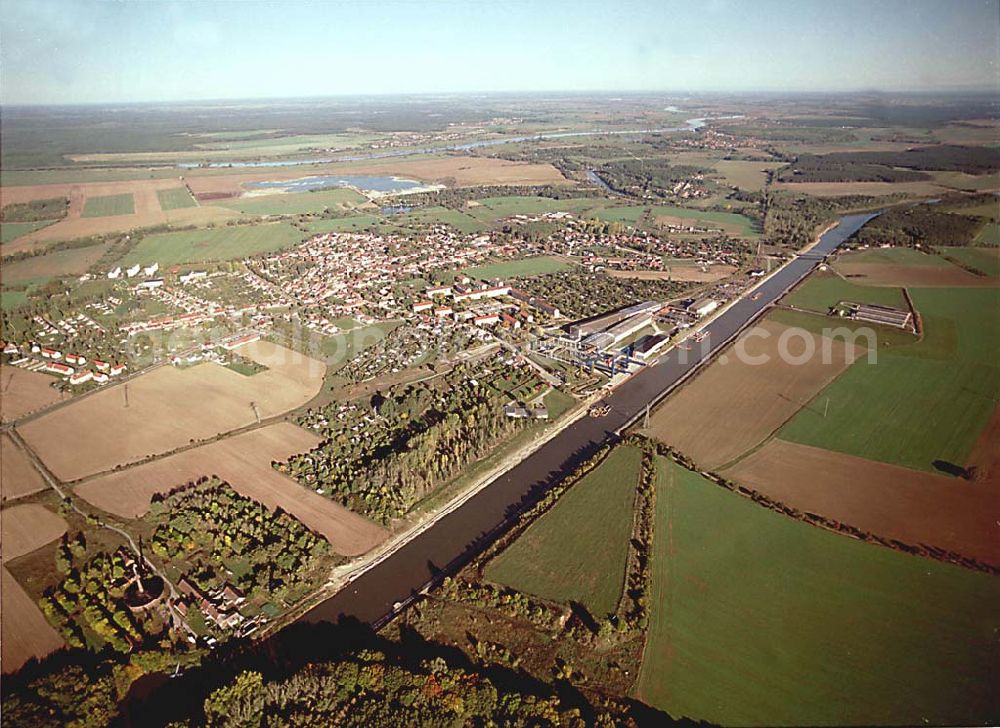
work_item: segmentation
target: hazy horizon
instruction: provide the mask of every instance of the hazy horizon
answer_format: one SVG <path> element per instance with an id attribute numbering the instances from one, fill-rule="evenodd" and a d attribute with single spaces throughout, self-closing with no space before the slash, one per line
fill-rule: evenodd
<path id="1" fill-rule="evenodd" d="M 0 100 L 5 106 L 140 103 L 192 103 L 376 96 L 541 93 L 785 94 L 888 93 L 996 93 L 1000 88 L 1000 0 L 884 2 L 764 2 L 751 4 L 712 0 L 697 6 L 668 2 L 579 3 L 555 2 L 537 6 L 523 0 L 494 5 L 474 2 L 393 0 L 371 5 L 341 2 L 108 2 L 52 0 L 6 2 L 0 23 Z"/>

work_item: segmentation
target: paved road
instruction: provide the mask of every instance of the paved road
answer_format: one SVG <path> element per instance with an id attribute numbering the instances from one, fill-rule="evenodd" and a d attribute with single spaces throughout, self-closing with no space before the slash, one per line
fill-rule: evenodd
<path id="1" fill-rule="evenodd" d="M 690 351 L 674 349 L 656 363 L 630 378 L 604 400 L 612 407 L 608 416 L 579 420 L 439 522 L 302 617 L 302 622 L 333 621 L 346 615 L 377 626 L 394 611 L 394 605 L 403 604 L 436 579 L 464 564 L 510 525 L 522 504 L 530 502 L 645 411 L 646 404 L 658 401 L 760 315 L 788 289 L 810 272 L 825 255 L 833 250 L 876 215 L 872 214 L 842 216 L 838 226 L 824 234 L 812 250 L 788 263 L 757 288 L 758 300 L 740 299 L 705 328 L 710 333 L 702 345 L 694 345 Z"/>

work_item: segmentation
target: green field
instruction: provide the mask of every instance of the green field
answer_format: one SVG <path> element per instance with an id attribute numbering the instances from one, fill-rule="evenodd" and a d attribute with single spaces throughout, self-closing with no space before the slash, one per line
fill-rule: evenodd
<path id="1" fill-rule="evenodd" d="M 833 273 L 824 273 L 820 272 L 812 275 L 785 298 L 783 302 L 794 307 L 825 313 L 839 302 L 867 303 L 907 309 L 906 303 L 900 288 L 864 286 L 852 283 Z"/>
<path id="2" fill-rule="evenodd" d="M 595 210 L 608 206 L 609 202 L 601 198 L 580 198 L 558 199 L 536 196 L 515 196 L 485 198 L 477 200 L 478 205 L 467 209 L 467 213 L 477 218 L 491 223 L 503 218 L 515 215 L 539 215 L 552 212 L 564 211 L 580 216 L 585 216 Z"/>
<path id="3" fill-rule="evenodd" d="M 157 190 L 157 194 L 161 208 L 165 211 L 193 207 L 198 205 L 186 187 L 177 187 L 175 188 Z"/>
<path id="4" fill-rule="evenodd" d="M 310 192 L 265 195 L 245 197 L 234 200 L 213 201 L 211 204 L 244 213 L 259 215 L 281 215 L 319 213 L 327 209 L 336 209 L 364 203 L 368 200 L 353 189 L 337 188 Z"/>
<path id="5" fill-rule="evenodd" d="M 614 611 L 622 593 L 637 480 L 641 461 L 641 451 L 632 447 L 619 447 L 596 469 L 570 488 L 550 511 L 529 527 L 514 543 L 488 564 L 485 574 L 488 579 L 524 592 L 560 602 L 576 601 L 584 605 L 593 616 L 599 618 Z"/>
<path id="6" fill-rule="evenodd" d="M 103 256 L 110 244 L 99 244 L 86 247 L 60 250 L 3 264 L 2 273 L 3 283 L 7 285 L 21 285 L 42 283 L 52 278 L 71 275 L 76 276 L 83 274 Z"/>
<path id="7" fill-rule="evenodd" d="M 671 714 L 721 725 L 798 725 L 993 724 L 1000 713 L 1000 697 L 993 679 L 1000 667 L 995 635 L 1000 628 L 1000 580 L 984 574 L 871 545 L 816 528 L 765 509 L 667 460 L 659 462 L 652 569 L 650 621 L 643 663 L 637 686 L 640 699 Z"/>
<path id="8" fill-rule="evenodd" d="M 0 290 L 0 309 L 4 310 L 8 310 L 16 308 L 27 302 L 27 292 L 18 290 L 19 291 Z"/>
<path id="9" fill-rule="evenodd" d="M 483 230 L 486 226 L 479 220 L 460 211 L 439 206 L 416 208 L 410 212 L 389 216 L 383 220 L 400 225 L 420 225 L 443 224 L 448 225 L 462 233 L 474 233 Z"/>
<path id="10" fill-rule="evenodd" d="M 721 175 L 725 183 L 749 191 L 757 191 L 762 189 L 766 186 L 767 178 L 767 171 L 783 166 L 783 162 L 740 160 L 719 160 L 712 165 Z"/>
<path id="11" fill-rule="evenodd" d="M 83 218 L 125 215 L 134 214 L 134 201 L 132 193 L 124 193 L 125 194 L 91 197 L 86 199 L 82 214 Z"/>
<path id="12" fill-rule="evenodd" d="M 939 249 L 941 256 L 956 260 L 960 264 L 981 271 L 989 276 L 996 277 L 1000 276 L 1000 248 L 990 247 L 949 247 Z"/>
<path id="13" fill-rule="evenodd" d="M 911 294 L 924 322 L 923 340 L 906 346 L 878 347 L 878 362 L 870 365 L 865 358 L 858 361 L 817 396 L 823 407 L 803 408 L 779 433 L 783 439 L 937 473 L 936 460 L 963 466 L 972 447 L 996 406 L 995 399 L 1000 388 L 1000 362 L 996 355 L 996 343 L 1000 334 L 1000 289 L 980 288 L 911 289 Z"/>
<path id="14" fill-rule="evenodd" d="M 607 222 L 621 222 L 636 225 L 646 212 L 646 208 L 635 206 L 628 206 L 626 207 L 611 207 L 599 210 L 596 214 L 597 219 Z"/>
<path id="15" fill-rule="evenodd" d="M 464 270 L 466 274 L 480 279 L 507 278 L 521 276 L 529 276 L 540 275 L 559 271 L 570 267 L 570 263 L 548 256 L 539 256 L 517 260 L 506 261 L 469 268 Z"/>
<path id="16" fill-rule="evenodd" d="M 0 244 L 12 241 L 17 238 L 45 227 L 52 224 L 57 221 L 38 221 L 36 222 L 10 223 L 0 223 Z"/>
<path id="17" fill-rule="evenodd" d="M 307 236 L 287 223 L 267 224 L 154 234 L 144 238 L 119 264 L 126 266 L 138 263 L 144 265 L 157 262 L 163 267 L 184 263 L 237 259 L 263 252 L 272 252 L 300 242 Z"/>
<path id="18" fill-rule="evenodd" d="M 377 226 L 383 221 L 380 216 L 367 215 L 355 215 L 341 218 L 316 220 L 305 224 L 311 233 L 318 234 L 330 232 L 358 232 L 372 226 Z"/>
<path id="19" fill-rule="evenodd" d="M 976 244 L 986 246 L 1000 246 L 1000 224 L 996 223 L 989 223 L 979 232 L 975 240 Z"/>
<path id="20" fill-rule="evenodd" d="M 721 227 L 726 231 L 745 236 L 754 236 L 758 234 L 752 221 L 741 214 L 698 210 L 673 206 L 657 206 L 652 208 L 652 215 L 657 216 L 664 216 L 698 220 L 703 222 Z"/>

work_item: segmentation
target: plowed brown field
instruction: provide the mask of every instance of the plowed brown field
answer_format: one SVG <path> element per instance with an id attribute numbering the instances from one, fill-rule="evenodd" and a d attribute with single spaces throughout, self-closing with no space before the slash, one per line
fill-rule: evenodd
<path id="1" fill-rule="evenodd" d="M 871 532 L 908 543 L 932 545 L 1000 566 L 1000 485 L 995 479 L 991 482 L 972 482 L 868 460 L 849 455 L 775 439 L 722 474 L 798 509 L 823 515 Z"/>
<path id="2" fill-rule="evenodd" d="M 57 380 L 51 376 L 11 366 L 0 367 L 0 421 L 9 422 L 59 401 L 60 393 L 52 386 Z"/>
<path id="3" fill-rule="evenodd" d="M 861 263 L 841 262 L 836 265 L 837 270 L 852 282 L 865 285 L 903 287 L 1000 287 L 1000 279 L 978 276 L 957 266 L 899 265 L 884 263 Z"/>
<path id="4" fill-rule="evenodd" d="M 768 356 L 767 363 L 756 365 L 740 361 L 732 346 L 702 373 L 669 397 L 664 405 L 652 415 L 648 433 L 691 457 L 702 468 L 712 469 L 723 466 L 765 440 L 858 357 L 858 352 L 841 341 L 827 340 L 832 355 L 825 364 L 822 355 L 823 338 L 803 331 L 814 342 L 816 355 L 803 365 L 785 362 L 779 354 L 779 338 L 789 327 L 766 320 L 743 333 L 739 341 L 748 357 Z M 789 341 L 788 350 L 793 355 L 801 353 L 802 340 L 797 338 Z"/>
<path id="5" fill-rule="evenodd" d="M 14 672 L 32 658 L 40 659 L 64 646 L 64 641 L 49 623 L 31 598 L 6 569 L 2 568 L 0 572 L 0 670 L 5 674 Z"/>
<path id="6" fill-rule="evenodd" d="M 0 501 L 14 499 L 43 490 L 46 486 L 44 479 L 33 466 L 27 454 L 15 444 L 8 434 L 4 433 L 0 437 Z"/>
<path id="7" fill-rule="evenodd" d="M 284 413 L 309 401 L 321 388 L 326 365 L 268 341 L 238 347 L 237 353 L 265 364 L 269 369 L 249 377 L 210 362 L 181 370 L 166 365 L 125 384 L 105 389 L 23 425 L 19 430 L 25 440 L 58 478 L 69 481 L 131 463 L 255 423 L 258 417 L 264 419 Z"/>
<path id="8" fill-rule="evenodd" d="M 271 463 L 308 450 L 318 444 L 319 439 L 305 430 L 288 423 L 279 423 L 176 454 L 153 462 L 83 482 L 75 488 L 76 494 L 101 509 L 125 518 L 138 518 L 148 511 L 152 496 L 204 476 L 216 475 L 230 483 L 237 491 L 272 508 L 280 507 L 329 540 L 335 551 L 348 557 L 364 553 L 382 541 L 388 535 L 382 528 L 336 503 L 295 482 L 272 468 Z"/>

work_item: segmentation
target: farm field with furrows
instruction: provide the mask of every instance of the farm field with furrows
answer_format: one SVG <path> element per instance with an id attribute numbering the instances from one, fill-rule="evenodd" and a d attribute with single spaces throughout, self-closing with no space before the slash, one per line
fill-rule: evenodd
<path id="1" fill-rule="evenodd" d="M 636 696 L 674 716 L 726 725 L 912 724 L 920 722 L 977 724 L 990 721 L 1000 708 L 988 677 L 1000 667 L 993 637 L 999 623 L 994 605 L 1000 600 L 1000 584 L 995 577 L 846 538 L 771 512 L 671 462 L 663 461 L 657 487 L 649 629 Z"/>
<path id="2" fill-rule="evenodd" d="M 273 252 L 290 246 L 303 240 L 308 236 L 285 222 L 267 224 L 162 233 L 147 236 L 121 261 L 122 265 L 159 263 L 163 267 L 177 264 L 237 259 L 263 252 Z"/>
<path id="3" fill-rule="evenodd" d="M 27 454 L 14 442 L 7 432 L 0 434 L 0 503 L 44 490 L 47 486 L 46 482 L 33 466 Z"/>
<path id="4" fill-rule="evenodd" d="M 635 493 L 642 452 L 633 447 L 621 447 L 614 450 L 603 463 L 570 488 L 550 511 L 533 524 L 510 546 L 488 564 L 484 575 L 490 580 L 530 594 L 561 602 L 575 601 L 584 605 L 594 618 L 602 618 L 615 610 L 622 592 Z"/>
<path id="5" fill-rule="evenodd" d="M 944 287 L 955 286 L 968 287 L 972 286 L 993 287 L 998 285 L 996 281 L 976 275 L 936 255 L 930 255 L 907 248 L 893 248 L 863 251 L 840 256 L 834 265 L 838 272 L 852 281 L 869 286 L 918 287 L 940 286 Z"/>
<path id="6" fill-rule="evenodd" d="M 58 381 L 51 376 L 11 366 L 0 367 L 0 382 L 2 382 L 3 395 L 0 399 L 0 422 L 10 422 L 59 401 L 61 395 L 52 385 Z"/>
<path id="7" fill-rule="evenodd" d="M 32 421 L 19 428 L 24 438 L 59 479 L 73 480 L 162 453 L 282 414 L 305 403 L 319 391 L 326 368 L 321 362 L 268 342 L 258 342 L 237 347 L 236 352 L 270 368 L 249 377 L 209 362 L 182 369 L 165 365 L 126 383 L 102 391 Z M 73 450 L 63 447 L 68 437 L 78 444 Z M 89 427 L 91 422 L 104 422 L 101 428 Z"/>
<path id="8" fill-rule="evenodd" d="M 271 463 L 283 461 L 295 454 L 307 451 L 318 444 L 319 438 L 305 430 L 288 423 L 279 423 L 227 438 L 144 464 L 82 482 L 73 489 L 76 494 L 96 507 L 120 517 L 133 519 L 142 517 L 149 509 L 152 497 L 199 478 L 215 475 L 226 481 L 238 492 L 272 509 L 278 508 L 294 516 L 310 529 L 326 538 L 338 554 L 354 556 L 367 552 L 388 535 L 381 527 L 300 485 L 273 469 Z"/>
<path id="9" fill-rule="evenodd" d="M 698 376 L 675 392 L 651 416 L 648 434 L 689 456 L 701 467 L 711 469 L 721 467 L 744 454 L 768 438 L 802 408 L 811 408 L 816 394 L 850 366 L 855 359 L 866 355 L 865 350 L 841 339 L 831 339 L 791 328 L 770 320 L 765 320 L 744 333 L 737 343 Z M 782 349 L 795 357 L 802 355 L 806 347 L 804 336 L 808 337 L 816 354 L 805 363 L 796 363 L 781 356 Z M 826 362 L 821 354 L 826 346 L 831 354 Z M 786 337 L 787 347 L 780 346 L 782 336 Z"/>
<path id="10" fill-rule="evenodd" d="M 157 190 L 157 195 L 161 209 L 164 211 L 193 207 L 198 206 L 186 187 L 175 187 L 173 188 L 163 189 Z"/>
<path id="11" fill-rule="evenodd" d="M 14 671 L 33 657 L 40 659 L 63 646 L 65 642 L 48 623 L 31 598 L 6 568 L 6 563 L 30 553 L 60 537 L 66 530 L 66 521 L 43 506 L 36 504 L 23 504 L 4 508 L 0 513 L 0 538 L 4 565 L 0 570 L 0 612 L 4 616 L 0 625 L 0 669 L 4 674 Z"/>
<path id="12" fill-rule="evenodd" d="M 100 217 L 120 215 L 132 215 L 135 211 L 135 206 L 132 194 L 124 193 L 125 194 L 91 197 L 87 196 L 82 213 L 82 217 Z"/>
<path id="13" fill-rule="evenodd" d="M 0 223 L 0 244 L 10 242 L 18 238 L 45 227 L 54 223 L 56 221 L 38 221 L 34 222 L 9 223 L 7 222 Z"/>
<path id="14" fill-rule="evenodd" d="M 995 348 L 1000 326 L 1000 309 L 996 289 L 972 288 L 930 288 L 910 290 L 924 327 L 923 339 L 910 345 L 880 349 L 876 365 L 860 360 L 816 397 L 824 406 L 805 408 L 782 429 L 780 438 L 929 472 L 953 472 L 963 464 L 996 406 L 995 393 L 1000 390 L 1000 375 Z M 936 422 L 934 429 L 925 426 L 927 422 Z"/>

